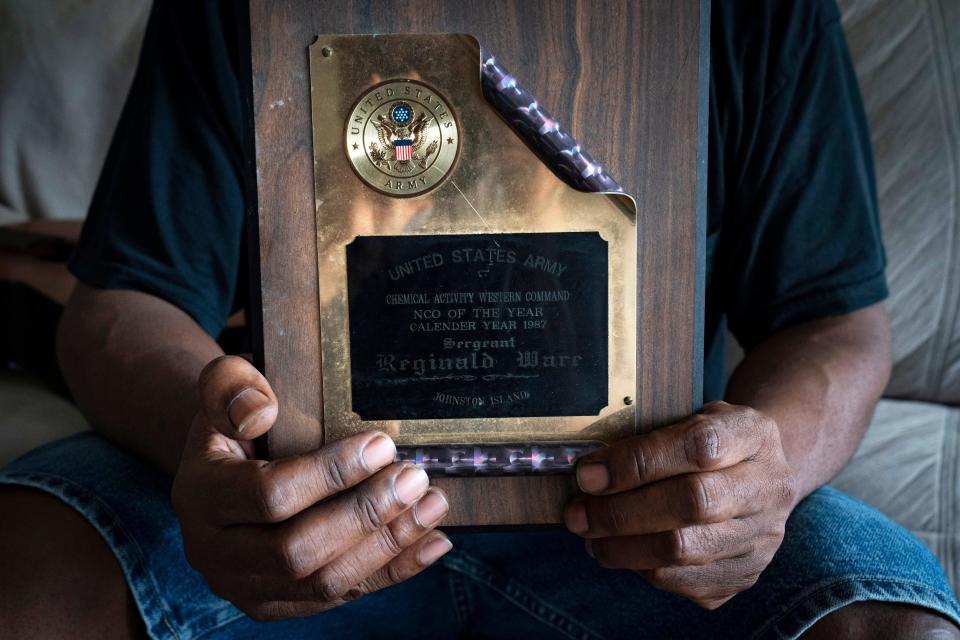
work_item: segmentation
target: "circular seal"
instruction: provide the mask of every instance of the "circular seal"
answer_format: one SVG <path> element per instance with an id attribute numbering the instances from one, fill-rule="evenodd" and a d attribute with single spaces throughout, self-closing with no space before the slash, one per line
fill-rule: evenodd
<path id="1" fill-rule="evenodd" d="M 353 169 L 364 182 L 375 190 L 394 196 L 407 197 L 422 194 L 438 186 L 451 171 L 459 154 L 460 132 L 458 120 L 448 102 L 436 90 L 421 82 L 412 80 L 391 80 L 375 86 L 361 96 L 350 111 L 345 130 L 345 150 Z"/>

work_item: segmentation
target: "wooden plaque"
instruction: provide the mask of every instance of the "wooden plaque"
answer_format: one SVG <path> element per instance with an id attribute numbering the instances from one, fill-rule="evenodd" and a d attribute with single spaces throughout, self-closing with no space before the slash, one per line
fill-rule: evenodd
<path id="1" fill-rule="evenodd" d="M 464 2 L 383 2 L 372 5 L 348 2 L 251 0 L 249 54 L 251 89 L 246 110 L 256 136 L 248 142 L 248 228 L 251 251 L 252 311 L 255 357 L 280 399 L 280 415 L 265 444 L 266 456 L 279 457 L 318 447 L 334 433 L 325 429 L 323 383 L 324 338 L 332 322 L 322 321 L 321 304 L 324 282 L 322 233 L 318 234 L 318 210 L 327 197 L 338 195 L 315 188 L 315 119 L 312 115 L 310 49 L 320 34 L 471 34 L 507 67 L 637 201 L 636 250 L 629 252 L 637 262 L 635 322 L 629 317 L 635 345 L 635 391 L 621 399 L 630 407 L 631 431 L 645 431 L 681 418 L 699 407 L 701 400 L 706 144 L 706 117 L 709 4 L 702 0 L 623 2 L 524 1 Z M 548 525 L 561 522 L 562 506 L 575 487 L 572 476 L 434 477 L 433 481 L 450 495 L 451 511 L 444 526 Z M 342 122 L 330 134 L 340 139 Z M 339 45 L 325 52 L 336 56 Z"/>

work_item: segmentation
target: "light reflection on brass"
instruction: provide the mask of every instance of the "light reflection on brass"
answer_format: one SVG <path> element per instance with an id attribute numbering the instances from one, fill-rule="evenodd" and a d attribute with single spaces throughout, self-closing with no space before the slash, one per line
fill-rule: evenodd
<path id="1" fill-rule="evenodd" d="M 321 329 L 324 441 L 332 441 L 366 429 L 387 431 L 399 444 L 470 443 L 596 439 L 610 442 L 633 432 L 635 408 L 623 402 L 636 393 L 636 213 L 629 198 L 577 191 L 556 177 L 520 140 L 481 95 L 478 42 L 469 35 L 439 34 L 368 36 L 320 35 L 310 49 L 310 58 Z M 351 409 L 349 332 L 345 247 L 359 235 L 415 235 L 543 232 L 596 231 L 609 243 L 608 405 L 596 416 L 361 421 Z M 461 136 L 460 158 L 444 182 L 426 195 L 398 199 L 373 190 L 356 176 L 343 150 L 343 127 L 353 104 L 370 87 L 390 79 L 418 79 L 442 93 L 458 116 Z M 323 56 L 323 48 L 336 54 Z"/>

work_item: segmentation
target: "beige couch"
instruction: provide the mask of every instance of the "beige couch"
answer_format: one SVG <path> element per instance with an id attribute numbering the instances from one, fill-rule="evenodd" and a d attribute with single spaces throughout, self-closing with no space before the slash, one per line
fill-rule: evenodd
<path id="1" fill-rule="evenodd" d="M 960 3 L 953 0 L 841 0 L 845 23 L 872 128 L 892 295 L 889 304 L 894 326 L 896 367 L 885 399 L 881 402 L 867 437 L 852 463 L 833 484 L 877 507 L 919 535 L 939 556 L 956 590 L 960 577 L 958 552 L 960 444 L 960 352 L 960 154 Z M 96 160 L 103 157 L 135 60 L 134 52 L 146 18 L 146 1 L 110 0 L 59 3 L 61 22 L 50 23 L 50 7 L 23 0 L 0 3 L 0 35 L 16 30 L 16 21 L 33 21 L 32 26 L 88 34 L 91 27 L 113 30 L 81 59 L 69 43 L 30 54 L 46 57 L 33 65 L 0 64 L 1 86 L 10 86 L 9 77 L 30 72 L 35 82 L 51 83 L 55 101 L 69 103 L 74 110 L 43 112 L 9 100 L 9 91 L 0 91 L 0 119 L 5 135 L 0 137 L 0 221 L 36 217 L 67 217 L 82 213 L 94 185 Z M 86 427 L 76 410 L 29 380 L 0 376 L 0 464 L 41 442 Z M 86 92 L 107 87 L 103 95 L 74 102 L 70 92 Z M 6 136 L 12 113 L 24 135 Z M 22 47 L 45 47 L 50 37 L 21 42 Z M 83 12 L 113 15 L 115 21 L 94 20 Z M 57 180 L 58 175 L 82 176 L 81 184 Z M 32 85 L 37 100 L 48 94 L 42 85 Z M 25 123 L 40 117 L 43 134 Z M 18 46 L 16 41 L 0 39 L 0 47 Z M 17 59 L 6 50 L 0 61 Z M 68 43 L 75 38 L 67 33 L 58 38 Z M 84 127 L 84 136 L 74 135 L 76 127 Z"/>
<path id="2" fill-rule="evenodd" d="M 892 378 L 865 440 L 852 462 L 832 484 L 880 509 L 921 537 L 939 557 L 956 592 L 960 583 L 960 410 L 960 249 L 960 4 L 954 0 L 841 0 L 849 45 L 855 62 L 872 131 L 891 294 L 888 305 L 893 324 L 895 364 Z"/>

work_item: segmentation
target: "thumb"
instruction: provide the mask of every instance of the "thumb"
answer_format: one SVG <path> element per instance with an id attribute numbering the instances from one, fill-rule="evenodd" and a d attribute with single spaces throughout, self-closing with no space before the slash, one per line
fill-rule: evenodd
<path id="1" fill-rule="evenodd" d="M 247 360 L 234 356 L 222 356 L 208 363 L 200 374 L 198 381 L 202 411 L 207 424 L 233 440 L 252 440 L 268 431 L 272 426 L 278 414 L 277 399 L 265 377 Z"/>

